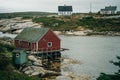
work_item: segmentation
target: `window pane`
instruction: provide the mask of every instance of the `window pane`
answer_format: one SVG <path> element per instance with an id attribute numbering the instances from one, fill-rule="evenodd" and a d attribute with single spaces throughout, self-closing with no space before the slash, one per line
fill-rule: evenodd
<path id="1" fill-rule="evenodd" d="M 48 42 L 48 47 L 52 47 L 52 42 Z"/>

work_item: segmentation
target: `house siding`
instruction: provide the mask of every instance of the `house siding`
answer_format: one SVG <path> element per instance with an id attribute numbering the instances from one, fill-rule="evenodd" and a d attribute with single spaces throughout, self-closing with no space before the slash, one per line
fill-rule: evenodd
<path id="1" fill-rule="evenodd" d="M 15 40 L 15 44 L 16 48 L 24 49 L 27 50 L 36 51 L 38 49 L 39 51 L 53 50 L 59 50 L 60 48 L 60 39 L 50 30 L 39 40 L 37 41 L 39 42 L 34 42 L 34 43 L 31 42 L 29 46 L 29 42 L 25 41 Z M 52 42 L 52 46 L 50 47 L 48 46 L 48 42 Z M 37 47 L 37 43 L 38 43 L 38 48 Z"/>
<path id="2" fill-rule="evenodd" d="M 30 43 L 30 46 L 29 44 L 28 46 L 29 42 L 25 41 L 15 40 L 15 44 L 16 48 L 18 48 L 28 50 L 35 50 L 36 48 L 36 43 Z M 20 42 L 19 43 L 19 41 L 20 41 Z M 20 45 L 20 43 L 21 43 L 21 44 Z"/>
<path id="3" fill-rule="evenodd" d="M 42 51 L 41 50 L 45 51 L 48 50 L 56 50 L 60 49 L 60 39 L 50 30 L 41 38 L 43 39 L 39 40 L 38 45 L 38 50 Z M 52 42 L 52 46 L 50 47 L 48 46 L 48 42 Z"/>
<path id="4" fill-rule="evenodd" d="M 59 10 L 58 15 L 72 15 L 72 11 L 60 11 Z"/>
<path id="5" fill-rule="evenodd" d="M 116 14 L 117 6 L 109 6 L 105 7 L 105 8 L 100 10 L 100 14 Z"/>

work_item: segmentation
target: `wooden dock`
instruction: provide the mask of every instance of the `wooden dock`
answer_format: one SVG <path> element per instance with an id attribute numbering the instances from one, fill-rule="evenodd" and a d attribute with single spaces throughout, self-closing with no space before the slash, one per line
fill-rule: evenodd
<path id="1" fill-rule="evenodd" d="M 50 50 L 38 51 L 25 51 L 29 54 L 35 54 L 48 53 L 59 52 L 68 50 L 70 49 L 62 48 L 61 49 L 55 50 Z"/>

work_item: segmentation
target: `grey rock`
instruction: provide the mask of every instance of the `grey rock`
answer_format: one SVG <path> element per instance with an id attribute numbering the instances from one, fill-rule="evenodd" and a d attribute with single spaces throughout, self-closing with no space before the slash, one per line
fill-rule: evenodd
<path id="1" fill-rule="evenodd" d="M 73 79 L 67 76 L 59 76 L 55 79 L 58 80 L 71 80 Z"/>

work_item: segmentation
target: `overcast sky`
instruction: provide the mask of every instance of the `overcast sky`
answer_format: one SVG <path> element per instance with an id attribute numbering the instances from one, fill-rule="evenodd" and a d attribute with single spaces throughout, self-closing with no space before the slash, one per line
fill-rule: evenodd
<path id="1" fill-rule="evenodd" d="M 120 0 L 0 0 L 0 13 L 11 12 L 18 12 L 31 11 L 35 11 L 50 12 L 57 12 L 58 10 L 58 5 L 72 5 L 73 7 L 73 12 L 89 12 L 90 10 L 90 3 L 92 3 L 92 12 L 98 12 L 100 9 L 106 7 L 104 6 L 109 6 L 109 5 L 113 6 L 117 6 L 117 10 L 119 10 L 120 12 Z"/>

